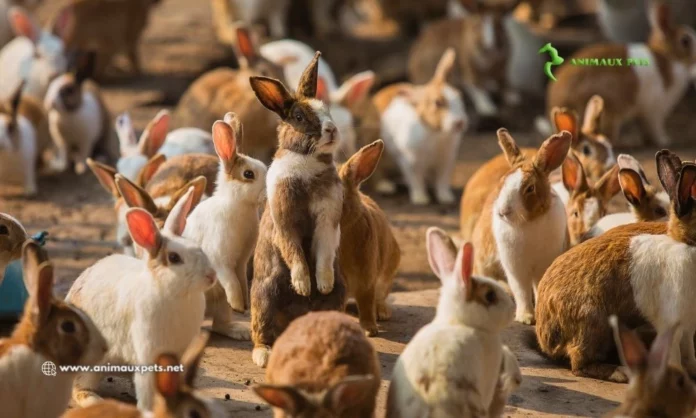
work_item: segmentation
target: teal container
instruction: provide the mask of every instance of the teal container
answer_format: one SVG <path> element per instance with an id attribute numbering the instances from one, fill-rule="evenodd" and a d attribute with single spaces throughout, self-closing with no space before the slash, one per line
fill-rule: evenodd
<path id="1" fill-rule="evenodd" d="M 29 296 L 23 279 L 22 264 L 22 260 L 16 260 L 8 265 L 5 271 L 4 279 L 0 285 L 0 318 L 15 318 L 20 317 L 24 309 L 24 306 Z M 31 237 L 41 245 L 45 245 L 45 240 L 48 233 L 44 231 Z"/>

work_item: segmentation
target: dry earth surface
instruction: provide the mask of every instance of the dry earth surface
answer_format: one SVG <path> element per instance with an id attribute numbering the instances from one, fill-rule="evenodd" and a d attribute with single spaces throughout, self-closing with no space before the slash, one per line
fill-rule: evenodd
<path id="1" fill-rule="evenodd" d="M 130 110 L 138 128 L 142 129 L 147 121 L 162 107 L 171 107 L 191 80 L 208 68 L 233 61 L 227 48 L 215 42 L 211 25 L 209 5 L 206 1 L 166 0 L 155 13 L 151 24 L 145 35 L 142 55 L 144 59 L 145 76 L 133 77 L 117 72 L 105 86 L 107 103 L 113 113 Z M 57 177 L 40 179 L 40 195 L 33 199 L 13 198 L 7 186 L 0 204 L 0 211 L 16 215 L 32 233 L 41 230 L 50 230 L 49 253 L 58 267 L 57 293 L 64 297 L 73 279 L 98 259 L 119 250 L 114 243 L 114 214 L 111 200 L 90 173 L 79 178 L 71 173 Z M 430 226 L 438 226 L 456 235 L 458 227 L 458 207 L 434 206 L 419 208 L 409 205 L 406 195 L 402 192 L 398 197 L 378 200 L 389 215 L 404 255 L 394 288 L 394 312 L 392 321 L 381 323 L 382 332 L 373 341 L 379 354 L 383 370 L 378 416 L 384 415 L 384 404 L 393 366 L 399 354 L 418 329 L 432 319 L 438 296 L 438 282 L 428 267 L 424 244 L 425 231 Z M 511 398 L 505 415 L 509 417 L 536 416 L 598 416 L 616 406 L 627 386 L 575 377 L 566 369 L 549 363 L 524 343 L 533 328 L 517 324 L 505 330 L 504 339 L 518 355 L 524 376 L 522 386 Z M 215 335 L 206 351 L 197 385 L 205 393 L 220 399 L 234 417 L 270 417 L 272 412 L 252 392 L 250 385 L 263 381 L 264 371 L 251 362 L 251 342 L 235 342 Z M 467 134 L 462 146 L 454 180 L 458 192 L 479 164 L 499 152 L 493 131 Z M 687 139 L 694 130 L 694 121 L 688 119 L 695 100 L 689 98 L 688 103 L 682 103 L 669 128 L 675 138 L 692 148 L 680 150 L 684 159 L 690 159 L 695 146 Z M 540 144 L 542 137 L 530 133 L 531 117 L 542 110 L 537 106 L 532 110 L 510 112 L 509 126 L 527 126 L 527 131 L 512 132 L 523 145 Z M 119 377 L 103 381 L 104 394 L 133 402 L 134 391 L 131 383 Z M 655 179 L 654 148 L 634 152 L 645 165 L 651 178 Z M 621 209 L 623 204 L 617 197 L 613 209 Z M 473 360 L 462 358 L 463 364 Z"/>

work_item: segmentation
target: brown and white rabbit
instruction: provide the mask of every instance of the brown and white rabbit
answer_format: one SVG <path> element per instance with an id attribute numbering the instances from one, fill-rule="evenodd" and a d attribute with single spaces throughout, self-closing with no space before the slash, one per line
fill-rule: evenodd
<path id="1" fill-rule="evenodd" d="M 233 29 L 237 22 L 242 22 L 249 27 L 262 21 L 267 24 L 270 36 L 274 38 L 283 38 L 288 36 L 287 29 L 287 14 L 292 0 L 212 0 L 213 22 L 218 40 L 233 45 L 236 41 L 236 37 Z M 324 0 L 326 3 L 330 0 Z"/>
<path id="2" fill-rule="evenodd" d="M 520 150 L 506 129 L 502 128 L 498 130 L 498 139 L 510 165 L 508 173 L 500 179 L 496 190 L 490 194 L 473 234 L 473 243 L 478 249 L 474 269 L 476 274 L 499 279 L 506 278 L 516 302 L 515 320 L 527 324 L 534 324 L 534 297 L 538 283 L 547 267 L 567 248 L 568 235 L 566 214 L 564 204 L 550 185 L 549 174 L 561 166 L 570 148 L 571 134 L 566 130 L 547 139 L 533 158 L 526 157 Z"/>
<path id="3" fill-rule="evenodd" d="M 249 78 L 253 76 L 265 76 L 283 80 L 283 69 L 260 55 L 257 44 L 253 41 L 251 35 L 246 27 L 240 26 L 236 29 L 236 47 L 237 57 L 240 65 L 240 69 L 220 68 L 209 71 L 194 81 L 181 98 L 174 113 L 174 122 L 177 127 L 195 127 L 207 130 L 226 113 L 231 111 L 236 113 L 245 127 L 246 142 L 242 146 L 242 150 L 245 154 L 269 164 L 277 145 L 277 118 L 273 113 L 269 113 L 257 100 L 253 90 L 249 88 Z"/>
<path id="4" fill-rule="evenodd" d="M 49 128 L 56 151 L 55 159 L 49 162 L 51 171 L 61 172 L 66 170 L 69 163 L 73 163 L 75 172 L 81 176 L 87 169 L 86 160 L 99 151 L 110 161 L 116 161 L 119 155 L 117 138 L 112 129 L 111 116 L 106 106 L 99 85 L 88 79 L 93 75 L 96 56 L 96 52 L 89 52 L 81 56 L 72 70 L 56 78 L 50 83 L 44 101 L 44 106 L 48 116 Z"/>
<path id="5" fill-rule="evenodd" d="M 206 177 L 206 187 L 204 195 L 206 197 L 212 196 L 217 184 L 217 177 L 219 165 L 219 160 L 214 156 L 206 154 L 186 154 L 173 157 L 162 163 L 144 187 L 148 194 L 160 204 L 165 204 L 170 202 L 173 196 L 180 192 L 181 189 L 192 181 L 201 176 Z"/>
<path id="6" fill-rule="evenodd" d="M 215 272 L 205 254 L 196 243 L 181 237 L 192 202 L 193 190 L 189 190 L 179 201 L 170 214 L 161 232 L 148 212 L 139 208 L 130 209 L 126 214 L 127 223 L 134 242 L 148 253 L 147 259 L 143 260 L 117 253 L 100 260 L 81 274 L 73 284 L 66 298 L 90 315 L 103 333 L 111 348 L 101 363 L 141 365 L 150 364 L 164 351 L 181 355 L 199 332 L 205 313 L 205 292 L 216 283 Z M 97 391 L 103 373 L 82 373 L 76 379 L 72 397 L 78 405 L 85 407 L 102 400 Z M 152 373 L 135 373 L 134 380 L 139 409 L 152 410 L 155 386 Z"/>
<path id="7" fill-rule="evenodd" d="M 574 152 L 570 152 L 562 165 L 562 184 L 570 195 L 566 207 L 567 222 L 570 242 L 571 247 L 582 241 L 585 236 L 607 212 L 607 208 L 610 201 L 621 189 L 618 173 L 619 165 L 615 166 L 604 174 L 596 183 L 592 184 L 588 180 L 583 167 Z"/>
<path id="8" fill-rule="evenodd" d="M 337 258 L 340 239 L 340 225 L 344 191 L 332 156 L 339 141 L 337 130 L 325 103 L 315 98 L 317 89 L 319 51 L 305 72 L 295 93 L 291 93 L 279 80 L 263 77 L 251 77 L 250 83 L 261 104 L 281 117 L 278 133 L 279 148 L 267 173 L 266 184 L 268 200 L 263 214 L 253 267 L 254 275 L 251 292 L 252 340 L 255 346 L 252 355 L 255 365 L 265 366 L 274 341 L 293 319 L 310 311 L 321 310 L 343 310 L 345 305 L 345 286 Z"/>
<path id="9" fill-rule="evenodd" d="M 203 396 L 195 390 L 194 383 L 203 355 L 204 350 L 209 338 L 209 334 L 203 330 L 190 344 L 182 356 L 174 353 L 164 353 L 158 355 L 155 363 L 164 370 L 154 372 L 156 393 L 152 413 L 138 410 L 136 406 L 112 400 L 105 400 L 84 408 L 76 408 L 68 410 L 61 418 L 184 418 L 224 418 L 229 415 L 216 400 Z M 179 365 L 183 366 L 183 372 L 167 370 L 165 368 Z"/>
<path id="10" fill-rule="evenodd" d="M 518 94 L 509 88 L 507 80 L 507 67 L 510 54 L 510 43 L 504 22 L 506 17 L 516 6 L 518 2 L 514 1 L 510 4 L 486 5 L 471 1 L 467 6 L 470 13 L 464 17 L 456 19 L 443 19 L 424 28 L 412 46 L 408 63 L 409 78 L 412 82 L 423 83 L 428 81 L 436 67 L 440 56 L 449 48 L 455 48 L 457 63 L 448 78 L 449 83 L 467 92 L 473 101 L 476 112 L 482 116 L 496 116 L 499 110 L 489 95 L 494 92 L 502 94 L 507 104 L 515 105 L 520 99 Z"/>
<path id="11" fill-rule="evenodd" d="M 22 254 L 22 247 L 24 243 L 29 237 L 28 233 L 20 222 L 9 214 L 0 212 L 0 285 L 2 284 L 6 268 L 11 262 L 20 258 Z"/>
<path id="12" fill-rule="evenodd" d="M 387 300 L 394 277 L 399 267 L 401 256 L 400 248 L 393 234 L 387 216 L 373 199 L 359 191 L 361 184 L 371 176 L 378 164 L 385 144 L 379 140 L 362 148 L 338 170 L 343 184 L 344 193 L 341 220 L 341 236 L 339 256 L 341 269 L 345 279 L 349 297 L 355 297 L 358 307 L 360 323 L 368 336 L 375 336 L 378 332 L 376 320 L 388 320 L 391 316 L 391 308 Z"/>
<path id="13" fill-rule="evenodd" d="M 696 33 L 691 27 L 674 24 L 668 3 L 653 0 L 649 2 L 652 32 L 647 44 L 599 44 L 588 46 L 567 59 L 565 64 L 556 71 L 557 81 L 550 83 L 547 92 L 547 107 L 563 106 L 581 112 L 591 95 L 601 94 L 605 103 L 600 130 L 608 135 L 615 143 L 619 143 L 620 127 L 631 118 L 638 117 L 642 122 L 647 134 L 654 143 L 660 146 L 669 146 L 672 141 L 665 129 L 665 121 L 691 84 L 689 70 L 696 61 Z M 623 59 L 624 67 L 577 66 L 569 64 L 575 59 Z M 650 65 L 626 65 L 628 60 L 648 60 Z"/>
<path id="14" fill-rule="evenodd" d="M 381 379 L 380 364 L 375 349 L 352 318 L 341 312 L 312 312 L 294 320 L 277 340 L 266 371 L 266 382 L 252 387 L 256 394 L 274 407 L 274 418 L 373 417 Z"/>
<path id="15" fill-rule="evenodd" d="M 588 232 L 584 239 L 588 239 L 597 236 L 617 226 L 637 222 L 645 222 L 666 220 L 669 213 L 670 202 L 667 193 L 652 185 L 648 180 L 640 163 L 633 157 L 627 154 L 620 154 L 617 159 L 620 169 L 618 175 L 621 188 L 629 206 L 629 212 L 615 213 L 604 216 Z"/>
<path id="16" fill-rule="evenodd" d="M 55 297 L 53 292 L 54 268 L 43 249 L 34 240 L 27 240 L 22 248 L 23 275 L 30 294 L 21 320 L 9 338 L 0 339 L 0 400 L 4 416 L 16 418 L 38 418 L 59 416 L 67 407 L 76 373 L 57 369 L 55 375 L 47 375 L 44 371 L 48 361 L 59 368 L 63 366 L 90 366 L 98 363 L 107 351 L 108 347 L 104 337 L 91 319 L 80 309 Z"/>
<path id="17" fill-rule="evenodd" d="M 629 384 L 624 401 L 618 408 L 604 415 L 604 418 L 620 418 L 624 417 L 639 418 L 648 418 L 657 416 L 669 418 L 684 418 L 691 417 L 696 405 L 696 387 L 686 372 L 669 364 L 670 351 L 673 344 L 678 325 L 671 325 L 659 334 L 648 351 L 638 335 L 621 324 L 616 316 L 612 315 L 609 319 L 621 362 L 628 372 Z"/>
<path id="18" fill-rule="evenodd" d="M 572 134 L 572 147 L 592 182 L 597 182 L 607 170 L 611 168 L 615 163 L 613 148 L 611 144 L 604 135 L 597 130 L 598 122 L 603 110 L 603 102 L 600 96 L 593 96 L 587 105 L 582 126 L 577 113 L 571 110 L 558 108 L 552 109 L 550 116 L 556 131 L 566 130 Z M 507 172 L 509 165 L 504 154 L 499 154 L 481 166 L 468 180 L 461 199 L 460 232 L 464 239 L 470 239 L 471 235 L 489 194 L 495 189 L 498 180 Z M 560 181 L 554 181 L 554 190 L 564 199 L 565 204 L 569 195 Z M 521 148 L 522 152 L 530 158 L 536 154 L 536 148 Z"/>
<path id="19" fill-rule="evenodd" d="M 608 314 L 616 314 L 620 321 L 635 328 L 648 321 L 659 333 L 678 321 L 682 326 L 676 337 L 679 341 L 671 351 L 670 362 L 684 367 L 690 375 L 696 375 L 696 362 L 693 337 L 696 330 L 696 313 L 690 297 L 695 292 L 692 272 L 696 266 L 696 176 L 696 163 L 682 163 L 679 157 L 667 150 L 661 150 L 656 156 L 658 175 L 671 200 L 671 212 L 668 222 L 646 222 L 620 226 L 600 236 L 584 242 L 558 257 L 547 270 L 539 284 L 536 311 L 536 333 L 541 351 L 553 359 L 569 358 L 572 371 L 575 375 L 626 382 L 625 374 L 613 365 L 605 363 L 611 344 L 611 329 L 605 319 Z"/>

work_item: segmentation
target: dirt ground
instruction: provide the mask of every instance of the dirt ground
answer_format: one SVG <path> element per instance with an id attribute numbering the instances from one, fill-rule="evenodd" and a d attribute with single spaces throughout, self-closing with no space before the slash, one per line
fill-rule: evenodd
<path id="1" fill-rule="evenodd" d="M 137 77 L 116 74 L 105 86 L 107 103 L 113 113 L 129 109 L 139 129 L 160 109 L 172 107 L 189 82 L 206 69 L 232 61 L 229 49 L 215 42 L 211 24 L 209 6 L 206 1 L 166 0 L 156 12 L 146 33 L 142 50 L 146 75 Z M 51 232 L 47 250 L 58 268 L 57 293 L 63 296 L 79 273 L 100 258 L 119 250 L 114 243 L 115 218 L 110 199 L 90 173 L 80 177 L 70 174 L 40 179 L 40 195 L 32 199 L 7 196 L 0 200 L 0 211 L 16 215 L 32 233 L 42 230 Z M 419 209 L 408 204 L 407 196 L 403 193 L 392 199 L 377 199 L 389 215 L 404 256 L 394 287 L 394 312 L 392 320 L 381 324 L 381 334 L 373 340 L 384 369 L 377 416 L 383 416 L 385 397 L 393 366 L 399 354 L 416 331 L 432 319 L 438 295 L 438 281 L 429 269 L 424 248 L 425 231 L 430 226 L 438 226 L 456 235 L 458 227 L 458 207 L 431 206 Z M 505 415 L 509 417 L 536 416 L 598 416 L 616 406 L 623 396 L 626 386 L 575 377 L 567 370 L 549 363 L 523 343 L 533 328 L 516 324 L 505 331 L 504 338 L 518 356 L 524 376 L 522 386 L 511 398 Z M 221 399 L 234 417 L 271 417 L 270 409 L 257 399 L 249 386 L 263 380 L 264 371 L 251 362 L 251 342 L 235 342 L 214 335 L 206 351 L 197 385 L 206 394 Z M 499 151 L 493 131 L 467 134 L 464 139 L 454 179 L 455 188 L 460 192 L 467 179 L 479 164 Z M 668 129 L 687 146 L 687 132 L 694 132 L 693 121 L 689 120 L 694 101 L 692 97 L 683 104 Z M 134 389 L 128 381 L 116 378 L 103 383 L 104 394 L 134 402 Z M 655 179 L 654 148 L 634 152 L 645 165 L 651 178 Z M 523 144 L 539 144 L 542 138 L 530 132 L 516 132 L 512 134 Z M 531 120 L 520 121 L 520 115 L 530 112 L 511 112 L 510 126 L 531 126 Z M 695 151 L 692 143 L 690 148 L 682 149 L 682 157 L 689 160 Z M 621 210 L 623 203 L 617 197 L 614 207 Z M 543 109 L 535 107 L 533 112 L 540 113 Z"/>

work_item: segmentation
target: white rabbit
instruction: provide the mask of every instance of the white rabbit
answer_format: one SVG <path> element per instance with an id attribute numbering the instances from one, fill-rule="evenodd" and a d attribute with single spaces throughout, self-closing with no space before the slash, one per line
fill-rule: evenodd
<path id="1" fill-rule="evenodd" d="M 42 0 L 0 0 L 0 17 L 7 16 L 9 9 L 14 5 L 22 5 L 25 7 L 32 9 L 36 7 Z M 8 19 L 4 18 L 0 18 L 0 49 L 14 38 L 15 35 Z"/>
<path id="2" fill-rule="evenodd" d="M 456 200 L 451 188 L 450 183 L 460 144 L 462 135 L 468 126 L 468 120 L 460 93 L 445 81 L 455 62 L 455 51 L 450 47 L 443 55 L 431 81 L 424 85 L 398 84 L 386 87 L 375 95 L 374 101 L 381 115 L 381 134 L 388 152 L 398 164 L 402 175 L 409 187 L 410 199 L 413 204 L 427 204 L 431 201 L 426 188 L 426 183 L 432 183 L 438 203 L 449 204 Z"/>
<path id="3" fill-rule="evenodd" d="M 90 315 L 105 336 L 110 348 L 102 362 L 142 365 L 152 364 L 160 353 L 168 352 L 181 356 L 198 333 L 204 317 L 205 305 L 204 292 L 213 286 L 216 280 L 214 271 L 206 255 L 195 243 L 181 237 L 193 199 L 193 190 L 189 190 L 178 202 L 168 217 L 161 234 L 149 212 L 139 208 L 130 209 L 126 214 L 127 223 L 134 242 L 148 252 L 148 260 L 142 260 L 119 254 L 104 258 L 83 272 L 73 284 L 66 299 Z M 102 376 L 98 373 L 83 373 L 76 378 L 72 398 L 83 408 L 102 399 L 96 392 Z M 152 373 L 136 373 L 134 377 L 138 407 L 145 410 L 151 410 L 155 390 Z"/>
<path id="4" fill-rule="evenodd" d="M 420 330 L 406 347 L 395 365 L 387 403 L 387 418 L 416 418 L 430 416 L 459 418 L 474 417 L 487 417 L 505 360 L 500 332 L 513 321 L 514 303 L 502 287 L 492 279 L 472 276 L 473 260 L 473 246 L 466 242 L 458 252 L 455 245 L 445 232 L 437 228 L 430 228 L 427 233 L 427 247 L 430 266 L 443 283 L 435 317 L 432 322 Z"/>
<path id="5" fill-rule="evenodd" d="M 170 159 L 175 156 L 190 153 L 215 154 L 211 133 L 198 128 L 180 128 L 169 132 L 169 126 L 171 118 L 169 111 L 162 110 L 155 116 L 142 133 L 138 142 L 130 116 L 127 111 L 116 117 L 115 126 L 121 148 L 121 158 L 118 162 L 116 167 L 119 172 L 131 181 L 135 181 L 140 171 L 150 158 L 159 153 Z"/>
<path id="6" fill-rule="evenodd" d="M 38 142 L 36 129 L 28 119 L 20 113 L 20 104 L 22 99 L 24 83 L 20 83 L 11 97 L 4 103 L 0 103 L 0 178 L 14 180 L 22 179 L 25 195 L 32 196 L 37 193 L 36 172 L 36 163 L 38 156 Z"/>
<path id="7" fill-rule="evenodd" d="M 64 72 L 67 68 L 68 63 L 63 40 L 70 34 L 73 21 L 72 8 L 65 7 L 55 21 L 52 31 L 41 29 L 31 16 L 22 7 L 11 7 L 7 16 L 17 37 L 11 41 L 0 50 L 0 66 L 3 76 L 0 80 L 0 100 L 8 97 L 22 80 L 26 80 L 25 94 L 29 95 L 39 100 L 43 100 L 50 81 L 56 76 Z"/>
<path id="8" fill-rule="evenodd" d="M 247 265 L 254 251 L 259 230 L 259 211 L 265 189 L 265 183 L 267 168 L 262 162 L 237 152 L 238 143 L 243 141 L 243 128 L 237 116 L 232 112 L 225 114 L 225 121 L 218 121 L 212 126 L 213 138 L 220 161 L 220 166 L 216 189 L 213 195 L 199 204 L 188 217 L 184 237 L 198 243 L 207 255 L 216 271 L 219 283 L 206 294 L 208 312 L 213 318 L 212 330 L 235 339 L 249 339 L 249 325 L 236 323 L 235 320 L 249 321 L 243 314 L 249 306 L 249 291 L 247 277 Z"/>

